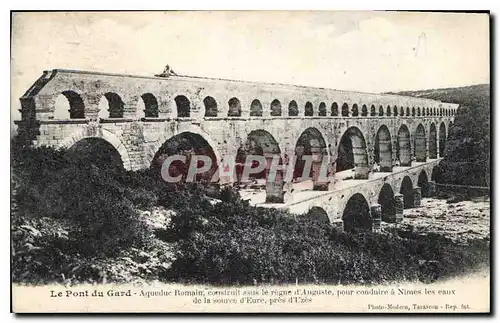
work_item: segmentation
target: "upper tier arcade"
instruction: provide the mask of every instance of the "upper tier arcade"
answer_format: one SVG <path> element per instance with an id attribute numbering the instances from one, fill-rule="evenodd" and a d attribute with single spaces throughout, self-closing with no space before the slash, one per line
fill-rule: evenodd
<path id="1" fill-rule="evenodd" d="M 457 105 L 434 100 L 393 95 L 341 91 L 337 90 L 291 85 L 251 82 L 187 76 L 151 77 L 56 69 L 44 73 L 21 98 L 23 113 L 35 110 L 37 120 L 66 119 L 122 118 L 127 119 L 154 118 L 164 119 L 173 118 L 238 118 L 259 117 L 268 118 L 291 117 L 368 117 L 452 116 L 456 114 Z M 62 94 L 68 99 L 71 111 L 57 111 L 56 106 L 57 97 Z M 99 104 L 103 96 L 109 103 L 111 112 L 103 111 L 99 112 Z"/>

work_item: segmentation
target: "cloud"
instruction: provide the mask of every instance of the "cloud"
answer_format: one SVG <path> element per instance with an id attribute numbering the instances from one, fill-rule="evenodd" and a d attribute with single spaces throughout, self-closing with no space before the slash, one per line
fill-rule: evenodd
<path id="1" fill-rule="evenodd" d="M 18 98 L 41 74 L 44 69 L 67 68 L 148 75 L 161 71 L 165 64 L 170 64 L 176 71 L 184 74 L 255 81 L 289 83 L 360 91 L 377 92 L 456 86 L 465 84 L 482 83 L 489 80 L 489 40 L 487 15 L 378 12 L 334 12 L 330 11 L 250 12 L 213 12 L 47 13 L 21 13 L 14 15 L 12 45 L 12 112 L 18 118 Z"/>
<path id="2" fill-rule="evenodd" d="M 383 40 L 393 37 L 397 36 L 401 26 L 397 26 L 395 25 L 387 19 L 382 17 L 377 17 L 369 19 L 363 20 L 359 22 L 359 31 L 370 36 L 377 37 Z"/>

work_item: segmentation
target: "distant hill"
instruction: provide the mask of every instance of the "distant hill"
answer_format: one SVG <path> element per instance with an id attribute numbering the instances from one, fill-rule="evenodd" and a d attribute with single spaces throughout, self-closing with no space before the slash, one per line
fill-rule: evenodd
<path id="1" fill-rule="evenodd" d="M 393 94 L 432 99 L 446 102 L 460 104 L 455 123 L 449 132 L 445 152 L 445 159 L 442 165 L 441 177 L 442 181 L 455 184 L 489 186 L 490 180 L 490 113 L 491 109 L 490 102 L 490 83 L 471 86 L 413 91 L 389 92 Z"/>
<path id="2" fill-rule="evenodd" d="M 454 103 L 467 106 L 476 105 L 483 105 L 489 107 L 490 99 L 490 84 L 479 84 L 481 85 L 476 85 L 452 88 L 446 88 L 412 91 L 388 92 L 388 94 L 393 94 L 424 98 L 433 99 L 445 102 Z"/>

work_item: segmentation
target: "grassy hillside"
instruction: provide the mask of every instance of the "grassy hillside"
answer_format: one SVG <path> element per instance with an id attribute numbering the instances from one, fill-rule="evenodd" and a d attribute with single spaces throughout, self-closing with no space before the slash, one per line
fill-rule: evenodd
<path id="1" fill-rule="evenodd" d="M 439 100 L 445 102 L 456 103 L 460 105 L 454 126 L 450 129 L 445 152 L 445 159 L 442 165 L 441 180 L 455 184 L 489 186 L 490 180 L 490 110 L 490 84 L 485 84 L 462 87 L 398 92 L 394 94 Z"/>
<path id="2" fill-rule="evenodd" d="M 475 85 L 462 87 L 448 88 L 432 89 L 413 91 L 389 92 L 389 94 L 395 94 L 409 96 L 432 99 L 452 103 L 456 103 L 462 105 L 471 105 L 482 102 L 487 104 L 489 107 L 490 95 L 490 84 L 481 84 L 479 85 Z"/>

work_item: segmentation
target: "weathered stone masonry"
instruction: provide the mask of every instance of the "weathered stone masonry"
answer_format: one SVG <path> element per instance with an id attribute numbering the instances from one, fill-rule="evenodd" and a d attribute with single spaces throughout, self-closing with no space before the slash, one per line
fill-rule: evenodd
<path id="1" fill-rule="evenodd" d="M 38 146 L 70 147 L 82 139 L 94 137 L 106 140 L 119 152 L 125 168 L 134 170 L 149 167 L 158 149 L 171 137 L 187 132 L 198 135 L 209 143 L 219 163 L 225 156 L 236 156 L 238 150 L 253 133 L 265 133 L 269 142 L 282 157 L 293 154 L 302 135 L 307 132 L 315 135 L 317 140 L 308 143 L 313 150 L 321 152 L 332 165 L 336 162 L 341 140 L 345 134 L 351 138 L 357 178 L 367 178 L 376 157 L 384 171 L 391 171 L 394 165 L 409 166 L 415 161 L 424 162 L 430 158 L 438 159 L 458 107 L 454 104 L 425 99 L 400 96 L 352 92 L 289 85 L 258 83 L 184 76 L 148 77 L 65 70 L 46 71 L 20 99 L 22 120 L 17 122 L 20 135 Z M 68 99 L 71 111 L 56 111 L 56 101 L 61 94 Z M 108 111 L 99 108 L 102 100 L 107 100 Z M 318 183 L 318 189 L 333 189 Z M 143 103 L 144 109 L 138 109 L 139 103 Z M 393 190 L 398 194 L 399 188 Z"/>

